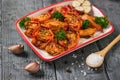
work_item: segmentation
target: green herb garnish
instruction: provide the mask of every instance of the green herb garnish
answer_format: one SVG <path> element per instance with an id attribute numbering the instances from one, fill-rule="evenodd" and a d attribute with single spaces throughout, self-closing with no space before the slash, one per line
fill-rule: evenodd
<path id="1" fill-rule="evenodd" d="M 107 18 L 105 17 L 96 17 L 95 19 L 95 23 L 99 24 L 99 26 L 100 24 L 102 28 L 106 28 L 108 26 L 109 22 Z"/>
<path id="2" fill-rule="evenodd" d="M 57 18 L 55 19 L 63 20 L 64 18 L 64 16 L 62 15 L 63 14 L 57 11 L 56 11 L 52 14 L 52 18 Z"/>
<path id="3" fill-rule="evenodd" d="M 62 40 L 66 39 L 66 32 L 63 30 L 61 30 L 55 34 L 55 38 L 59 39 L 57 40 Z"/>
<path id="4" fill-rule="evenodd" d="M 89 20 L 84 20 L 82 24 L 82 28 L 84 29 L 88 29 L 86 28 L 90 27 L 91 24 Z"/>
<path id="5" fill-rule="evenodd" d="M 19 22 L 19 25 L 20 27 L 25 29 L 25 22 L 30 20 L 30 18 L 28 17 L 24 18 Z"/>

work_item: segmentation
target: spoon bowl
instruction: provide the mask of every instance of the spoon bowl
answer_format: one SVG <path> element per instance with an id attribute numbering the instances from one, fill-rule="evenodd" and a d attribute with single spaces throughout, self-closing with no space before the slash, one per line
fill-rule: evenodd
<path id="1" fill-rule="evenodd" d="M 102 64 L 104 60 L 104 57 L 98 54 L 94 53 L 90 54 L 86 59 L 87 66 L 88 65 L 91 67 L 100 67 Z"/>
<path id="2" fill-rule="evenodd" d="M 105 56 L 110 49 L 120 40 L 120 33 L 109 45 L 102 50 L 91 54 L 86 58 L 86 64 L 89 66 L 94 68 L 99 67 L 103 64 Z"/>

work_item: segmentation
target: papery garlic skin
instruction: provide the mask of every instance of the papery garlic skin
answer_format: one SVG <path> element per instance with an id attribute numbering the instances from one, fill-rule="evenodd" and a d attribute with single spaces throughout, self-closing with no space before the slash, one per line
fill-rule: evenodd
<path id="1" fill-rule="evenodd" d="M 40 63 L 37 61 L 33 62 L 32 62 L 26 65 L 24 69 L 29 72 L 34 73 L 38 71 L 39 71 L 40 67 Z"/>
<path id="2" fill-rule="evenodd" d="M 9 47 L 8 46 L 8 50 L 9 50 L 15 54 L 22 54 L 20 53 L 24 52 L 24 45 L 22 44 L 15 44 L 17 45 L 13 45 Z"/>

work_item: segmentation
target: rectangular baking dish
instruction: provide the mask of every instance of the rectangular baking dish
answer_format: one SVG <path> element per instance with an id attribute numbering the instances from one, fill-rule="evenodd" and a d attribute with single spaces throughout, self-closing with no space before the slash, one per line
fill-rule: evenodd
<path id="1" fill-rule="evenodd" d="M 53 4 L 49 6 L 36 10 L 22 17 L 17 20 L 16 19 L 15 26 L 20 35 L 28 45 L 28 46 L 32 47 L 31 48 L 35 53 L 38 57 L 45 61 L 52 61 L 68 54 L 76 50 L 85 46 L 98 40 L 104 37 L 105 37 L 110 34 L 114 31 L 114 28 L 112 24 L 110 23 L 108 27 L 104 29 L 103 28 L 103 32 L 97 32 L 93 35 L 95 36 L 90 38 L 85 39 L 87 38 L 81 38 L 78 45 L 75 47 L 69 50 L 65 51 L 62 53 L 55 56 L 53 56 L 49 55 L 46 51 L 42 50 L 39 49 L 32 44 L 30 40 L 31 40 L 31 39 L 27 37 L 24 33 L 25 30 L 21 29 L 19 25 L 19 23 L 23 18 L 28 17 L 33 17 L 43 13 L 54 7 L 58 6 L 62 6 L 71 4 L 73 2 L 71 1 L 65 1 L 61 2 L 58 3 L 54 4 Z M 99 11 L 101 10 L 99 9 L 93 5 L 92 6 L 93 12 L 95 16 L 106 16 L 102 13 L 104 12 Z"/>

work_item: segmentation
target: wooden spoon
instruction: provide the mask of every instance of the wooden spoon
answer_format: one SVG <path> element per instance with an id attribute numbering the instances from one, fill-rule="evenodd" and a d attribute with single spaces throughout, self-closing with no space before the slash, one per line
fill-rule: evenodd
<path id="1" fill-rule="evenodd" d="M 105 56 L 110 49 L 120 40 L 120 33 L 109 45 L 102 50 L 91 54 L 86 58 L 86 64 L 91 67 L 96 68 L 96 67 L 100 67 L 103 63 Z"/>

